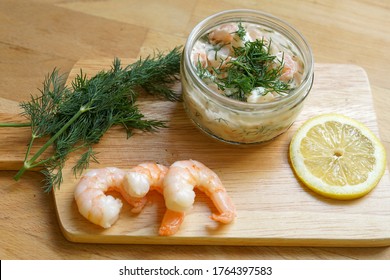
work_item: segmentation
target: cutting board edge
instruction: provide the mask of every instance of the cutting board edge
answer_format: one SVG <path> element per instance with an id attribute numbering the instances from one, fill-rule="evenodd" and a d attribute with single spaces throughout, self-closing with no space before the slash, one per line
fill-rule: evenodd
<path id="1" fill-rule="evenodd" d="M 227 237 L 223 238 L 213 237 L 175 237 L 145 236 L 112 236 L 108 235 L 103 237 L 94 235 L 86 235 L 82 236 L 73 234 L 65 230 L 61 224 L 61 229 L 64 236 L 68 241 L 75 243 L 106 244 L 148 245 L 200 245 L 207 246 L 211 245 L 220 246 L 263 246 L 294 247 L 298 246 L 305 247 L 385 247 L 390 246 L 390 237 L 374 239 L 318 239 L 307 239 L 305 240 L 297 238 L 239 238 Z"/>
<path id="2" fill-rule="evenodd" d="M 342 239 L 338 238 L 334 239 L 330 238 L 283 238 L 279 237 L 275 238 L 271 237 L 235 237 L 205 236 L 201 237 L 185 236 L 170 236 L 148 235 L 144 236 L 140 235 L 97 235 L 85 233 L 81 234 L 72 232 L 66 229 L 60 216 L 58 211 L 56 198 L 54 197 L 57 216 L 60 229 L 65 239 L 72 243 L 105 244 L 143 245 L 192 245 L 207 246 L 211 245 L 220 246 L 256 246 L 297 247 L 297 246 L 304 247 L 385 247 L 390 246 L 390 234 L 381 238 L 372 238 Z"/>

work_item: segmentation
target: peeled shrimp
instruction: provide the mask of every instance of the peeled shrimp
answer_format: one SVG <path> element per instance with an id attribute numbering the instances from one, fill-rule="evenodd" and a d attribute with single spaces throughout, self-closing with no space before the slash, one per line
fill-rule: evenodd
<path id="1" fill-rule="evenodd" d="M 125 174 L 124 187 L 125 191 L 131 196 L 137 198 L 143 198 L 151 190 L 156 190 L 162 194 L 163 180 L 168 170 L 166 166 L 160 164 L 152 163 L 144 163 L 138 165 L 130 170 Z"/>
<path id="2" fill-rule="evenodd" d="M 301 76 L 302 66 L 296 59 L 294 56 L 290 56 L 289 54 L 285 53 L 282 54 L 280 53 L 277 54 L 277 59 L 280 61 L 284 60 L 283 61 L 284 65 L 281 73 L 280 80 L 284 82 L 288 82 L 293 79 L 295 79 L 295 82 L 299 84 L 301 80 Z"/>
<path id="3" fill-rule="evenodd" d="M 228 46 L 224 46 L 217 51 L 218 50 L 212 49 L 208 50 L 207 55 L 208 66 L 212 67 L 210 68 L 224 69 L 229 61 L 231 61 L 232 57 L 230 55 L 230 49 Z"/>
<path id="4" fill-rule="evenodd" d="M 129 170 L 123 170 L 118 168 L 112 167 L 91 170 L 82 177 L 76 187 L 74 193 L 75 199 L 80 213 L 87 219 L 93 223 L 99 225 L 104 228 L 109 228 L 117 221 L 121 209 L 123 205 L 121 199 L 105 194 L 110 191 L 118 191 L 128 203 L 133 206 L 132 212 L 137 213 L 141 211 L 146 202 L 145 195 L 151 186 L 155 187 L 162 186 L 162 179 L 167 171 L 166 167 L 158 164 L 150 163 L 143 163 Z"/>
<path id="5" fill-rule="evenodd" d="M 194 187 L 195 187 L 206 194 L 213 202 L 220 214 L 212 214 L 210 218 L 221 223 L 229 223 L 233 221 L 236 214 L 235 207 L 216 173 L 198 161 L 190 160 L 178 161 L 171 165 L 164 179 L 163 186 L 163 193 L 167 210 L 164 216 L 159 232 L 160 235 L 171 235 L 177 232 L 184 218 L 185 212 L 191 209 L 194 203 L 195 197 Z"/>
<path id="6" fill-rule="evenodd" d="M 208 38 L 209 40 L 213 45 L 221 43 L 224 44 L 228 44 L 232 42 L 234 38 L 234 33 L 238 31 L 238 26 L 234 24 L 224 24 L 209 33 Z"/>
<path id="7" fill-rule="evenodd" d="M 74 195 L 80 214 L 93 223 L 99 225 L 104 228 L 109 228 L 118 219 L 120 211 L 123 205 L 121 200 L 110 195 L 106 195 L 106 192 L 111 191 L 118 191 L 131 205 L 135 205 L 139 208 L 137 200 L 133 198 L 124 191 L 123 186 L 123 181 L 125 173 L 123 170 L 113 167 L 108 167 L 106 168 L 90 170 L 81 178 L 74 191 Z"/>

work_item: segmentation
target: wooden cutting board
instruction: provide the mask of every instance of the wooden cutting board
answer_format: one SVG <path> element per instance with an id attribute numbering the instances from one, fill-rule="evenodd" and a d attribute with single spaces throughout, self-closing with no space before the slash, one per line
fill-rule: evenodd
<path id="1" fill-rule="evenodd" d="M 371 92 L 366 73 L 362 68 L 352 65 L 315 64 L 315 81 L 302 113 L 289 131 L 272 142 L 256 146 L 241 147 L 220 143 L 198 131 L 185 114 L 182 104 L 148 99 L 140 99 L 141 110 L 149 117 L 169 120 L 169 128 L 163 129 L 156 133 L 144 133 L 138 132 L 128 139 L 121 128 L 112 128 L 95 148 L 100 164 L 93 164 L 90 168 L 101 168 L 107 166 L 115 166 L 121 168 L 129 168 L 146 161 L 156 161 L 168 166 L 177 160 L 194 159 L 202 162 L 215 171 L 220 177 L 237 208 L 237 217 L 234 223 L 227 225 L 221 225 L 209 219 L 210 214 L 216 210 L 204 193 L 197 192 L 194 208 L 187 214 L 179 232 L 175 236 L 165 237 L 158 236 L 158 231 L 165 209 L 163 198 L 158 194 L 151 191 L 148 203 L 140 214 L 131 214 L 129 206 L 125 203 L 118 221 L 109 229 L 104 230 L 90 223 L 79 214 L 73 196 L 74 187 L 78 180 L 72 173 L 73 159 L 69 160 L 64 171 L 64 181 L 60 190 L 55 190 L 54 195 L 59 223 L 66 238 L 74 242 L 103 243 L 218 245 L 315 246 L 383 246 L 390 245 L 390 179 L 388 168 L 377 187 L 363 198 L 351 201 L 337 201 L 321 197 L 299 183 L 292 172 L 288 160 L 288 145 L 293 134 L 302 123 L 309 118 L 321 113 L 337 112 L 356 119 L 364 123 L 378 136 L 378 130 Z M 92 75 L 104 68 L 110 67 L 111 59 L 80 60 L 74 67 L 69 76 L 68 82 L 72 80 L 82 67 L 83 72 Z"/>

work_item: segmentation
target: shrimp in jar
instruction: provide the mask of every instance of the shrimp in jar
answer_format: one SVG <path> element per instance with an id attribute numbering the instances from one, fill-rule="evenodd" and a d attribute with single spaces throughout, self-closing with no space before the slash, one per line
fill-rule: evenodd
<path id="1" fill-rule="evenodd" d="M 218 214 L 212 214 L 210 218 L 221 223 L 229 223 L 233 221 L 236 215 L 235 207 L 222 184 L 217 174 L 200 162 L 193 160 L 186 160 L 182 161 L 178 161 L 171 165 L 164 179 L 163 186 L 163 193 L 167 210 L 164 216 L 159 232 L 160 235 L 172 235 L 178 231 L 183 220 L 186 212 L 191 209 L 194 203 L 195 197 L 194 187 L 195 187 L 206 194 L 212 201 L 220 213 Z"/>
<path id="2" fill-rule="evenodd" d="M 208 34 L 208 38 L 211 44 L 215 45 L 218 44 L 227 44 L 232 43 L 233 39 L 234 41 L 234 36 L 238 29 L 238 26 L 234 24 L 230 23 L 228 24 L 224 24 L 215 29 Z"/>
<path id="3" fill-rule="evenodd" d="M 228 46 L 224 46 L 217 50 L 213 49 L 208 50 L 207 54 L 207 58 L 208 64 L 210 71 L 215 71 L 212 69 L 222 69 L 226 68 L 228 62 L 232 59 L 231 55 L 231 51 L 229 47 Z"/>
<path id="4" fill-rule="evenodd" d="M 192 59 L 197 67 L 207 68 L 208 66 L 208 60 L 207 55 L 204 50 L 200 50 L 198 51 L 194 51 L 192 54 Z"/>
<path id="5" fill-rule="evenodd" d="M 276 57 L 278 61 L 283 61 L 283 67 L 281 73 L 280 80 L 287 83 L 293 80 L 296 84 L 300 84 L 303 68 L 302 63 L 299 62 L 295 56 L 292 56 L 286 53 L 277 53 Z"/>

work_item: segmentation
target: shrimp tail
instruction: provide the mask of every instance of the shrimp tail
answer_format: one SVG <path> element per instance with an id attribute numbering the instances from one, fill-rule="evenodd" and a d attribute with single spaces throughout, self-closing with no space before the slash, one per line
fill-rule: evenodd
<path id="1" fill-rule="evenodd" d="M 215 206 L 220 213 L 221 214 L 213 214 L 209 217 L 213 220 L 223 223 L 227 224 L 233 221 L 236 215 L 236 210 L 234 205 L 227 193 L 223 190 L 220 190 L 210 194 L 210 197 Z"/>
<path id="2" fill-rule="evenodd" d="M 178 212 L 167 209 L 164 215 L 159 231 L 159 235 L 164 236 L 169 236 L 174 234 L 179 230 L 182 223 L 184 219 L 185 213 L 183 212 Z"/>
<path id="3" fill-rule="evenodd" d="M 148 201 L 146 197 L 142 197 L 144 198 L 135 199 L 134 202 L 133 200 L 131 205 L 134 207 L 131 210 L 132 213 L 136 214 L 141 212 L 147 202 Z"/>
<path id="4" fill-rule="evenodd" d="M 132 213 L 140 213 L 147 202 L 147 201 L 146 197 L 138 198 L 132 196 L 122 188 L 118 190 L 124 199 L 125 199 L 127 203 L 133 207 L 131 210 Z"/>

